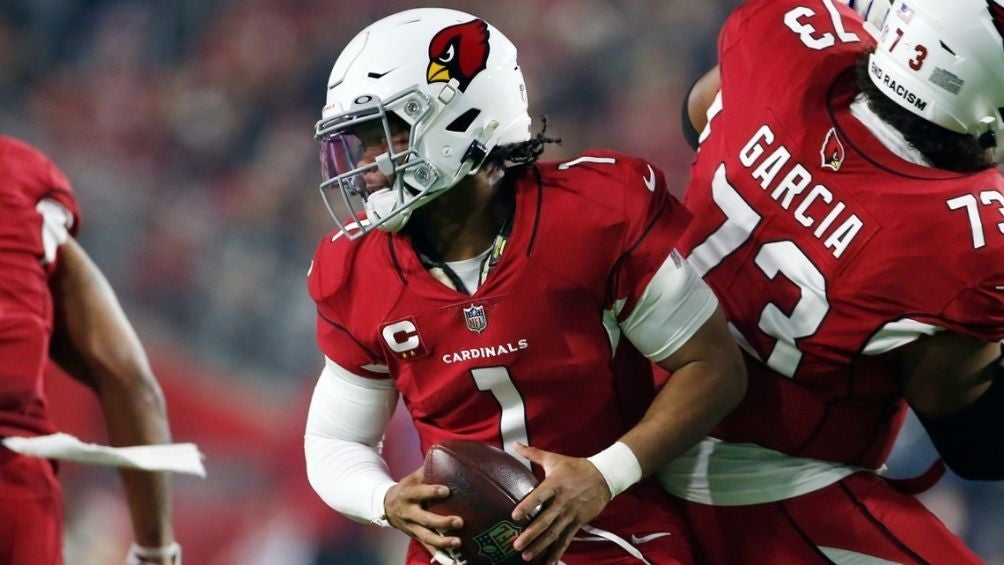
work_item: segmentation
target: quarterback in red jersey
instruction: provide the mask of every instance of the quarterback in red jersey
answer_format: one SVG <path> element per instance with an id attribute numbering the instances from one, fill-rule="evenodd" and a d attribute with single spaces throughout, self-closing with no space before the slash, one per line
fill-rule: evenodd
<path id="1" fill-rule="evenodd" d="M 442 485 L 420 485 L 420 470 L 395 483 L 376 449 L 399 396 L 417 427 L 423 449 L 446 439 L 471 439 L 500 446 L 532 468 L 543 481 L 513 512 L 516 521 L 543 505 L 533 522 L 506 549 L 508 554 L 570 564 L 691 563 L 689 536 L 668 496 L 643 476 L 690 447 L 736 404 L 746 388 L 741 359 L 711 291 L 673 249 L 690 216 L 667 192 L 663 175 L 643 160 L 607 151 L 591 151 L 567 162 L 536 162 L 548 138 L 531 138 L 525 88 L 512 43 L 482 19 L 449 9 L 419 9 L 392 15 L 369 26 L 347 45 L 331 72 L 327 104 L 317 128 L 325 180 L 321 188 L 341 196 L 351 220 L 333 214 L 341 229 L 322 238 L 309 273 L 309 291 L 317 305 L 317 338 L 326 359 L 309 411 L 305 447 L 310 483 L 329 505 L 355 520 L 396 527 L 414 538 L 407 563 L 450 562 L 461 518 L 425 512 L 421 502 L 448 495 Z M 656 395 L 650 362 L 655 361 L 675 375 Z"/>
<path id="2" fill-rule="evenodd" d="M 889 8 L 884 18 L 868 12 L 868 28 L 854 10 L 833 0 L 764 0 L 745 3 L 725 23 L 719 41 L 719 66 L 692 90 L 688 114 L 701 138 L 684 202 L 695 215 L 680 248 L 715 291 L 745 353 L 750 380 L 745 400 L 703 443 L 659 473 L 665 487 L 686 502 L 692 529 L 713 563 L 976 563 L 979 559 L 906 491 L 877 475 L 889 453 L 908 404 L 916 411 L 947 465 L 964 478 L 1004 479 L 1004 445 L 1000 434 L 1004 403 L 999 342 L 1004 336 L 1004 182 L 993 158 L 1004 99 L 1004 5 L 998 0 L 900 0 L 894 3 L 869 2 L 870 9 Z"/>
<path id="3" fill-rule="evenodd" d="M 0 437 L 45 435 L 55 431 L 47 413 L 42 378 L 50 356 L 71 375 L 93 388 L 101 403 L 111 441 L 119 445 L 163 443 L 170 439 L 161 391 L 151 373 L 143 350 L 102 274 L 73 237 L 81 223 L 77 204 L 66 176 L 40 151 L 11 137 L 0 137 Z M 21 455 L 0 446 L 0 562 L 10 565 L 57 565 L 62 563 L 62 500 L 52 461 Z M 122 472 L 136 543 L 130 552 L 129 563 L 180 564 L 180 548 L 173 540 L 167 481 L 163 473 Z"/>

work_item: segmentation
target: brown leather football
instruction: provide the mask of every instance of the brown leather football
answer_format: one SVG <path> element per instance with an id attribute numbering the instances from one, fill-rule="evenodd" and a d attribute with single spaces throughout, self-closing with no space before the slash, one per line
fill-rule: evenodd
<path id="1" fill-rule="evenodd" d="M 534 475 L 518 460 L 500 449 L 485 443 L 465 440 L 448 440 L 432 446 L 426 455 L 423 471 L 423 483 L 446 485 L 450 490 L 450 496 L 426 505 L 427 509 L 438 514 L 460 516 L 464 521 L 464 527 L 447 533 L 461 538 L 462 546 L 451 555 L 456 561 L 470 565 L 526 565 L 511 543 L 529 522 L 529 517 L 517 523 L 511 517 L 512 509 L 539 483 Z M 541 559 L 535 559 L 529 563 L 544 563 Z"/>

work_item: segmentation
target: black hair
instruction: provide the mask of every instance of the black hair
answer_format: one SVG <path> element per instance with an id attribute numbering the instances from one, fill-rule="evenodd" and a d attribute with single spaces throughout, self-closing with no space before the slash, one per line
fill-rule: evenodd
<path id="1" fill-rule="evenodd" d="M 535 163 L 543 153 L 547 144 L 560 144 L 562 139 L 545 136 L 548 122 L 547 116 L 541 116 L 542 128 L 532 139 L 523 142 L 501 145 L 497 146 L 490 151 L 485 163 L 493 163 L 503 166 L 507 163 L 511 163 L 515 165 L 529 165 Z"/>
<path id="2" fill-rule="evenodd" d="M 940 169 L 965 173 L 981 171 L 998 165 L 992 150 L 997 144 L 993 133 L 989 132 L 978 137 L 972 135 L 954 132 L 924 119 L 903 108 L 889 98 L 874 84 L 869 76 L 869 56 L 873 50 L 868 50 L 861 55 L 856 64 L 857 86 L 866 97 L 870 108 L 874 112 L 884 121 L 902 133 L 907 142 L 915 148 L 934 166 Z"/>

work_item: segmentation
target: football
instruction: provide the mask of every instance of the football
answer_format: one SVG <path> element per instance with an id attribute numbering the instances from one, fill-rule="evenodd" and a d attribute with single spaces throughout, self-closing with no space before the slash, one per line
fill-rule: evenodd
<path id="1" fill-rule="evenodd" d="M 512 509 L 539 483 L 531 471 L 518 460 L 500 449 L 484 443 L 465 440 L 448 440 L 432 446 L 426 456 L 423 469 L 423 483 L 428 484 L 441 484 L 450 488 L 450 496 L 427 505 L 427 509 L 438 514 L 460 516 L 464 522 L 463 529 L 447 532 L 462 539 L 462 547 L 449 553 L 456 562 L 468 565 L 506 565 L 525 564 L 511 543 L 528 524 L 532 517 L 516 522 L 511 519 Z M 544 563 L 539 558 L 529 563 Z"/>

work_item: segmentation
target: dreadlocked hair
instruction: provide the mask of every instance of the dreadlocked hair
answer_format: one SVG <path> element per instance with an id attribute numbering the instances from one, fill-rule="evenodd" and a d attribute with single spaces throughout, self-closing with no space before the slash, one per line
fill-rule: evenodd
<path id="1" fill-rule="evenodd" d="M 883 94 L 868 76 L 869 56 L 873 50 L 867 50 L 858 58 L 856 65 L 857 86 L 866 97 L 870 108 L 884 121 L 902 133 L 907 142 L 915 148 L 934 166 L 940 169 L 964 173 L 976 172 L 994 167 L 997 165 L 992 149 L 996 146 L 994 135 L 988 134 L 978 137 L 972 135 L 954 132 L 924 119 L 903 108 Z"/>
<path id="2" fill-rule="evenodd" d="M 493 163 L 504 166 L 505 163 L 511 163 L 515 165 L 529 165 L 535 163 L 544 151 L 547 144 L 560 144 L 562 139 L 545 136 L 549 119 L 545 116 L 541 116 L 542 127 L 540 132 L 530 140 L 522 142 L 495 146 L 488 155 L 486 162 Z"/>

